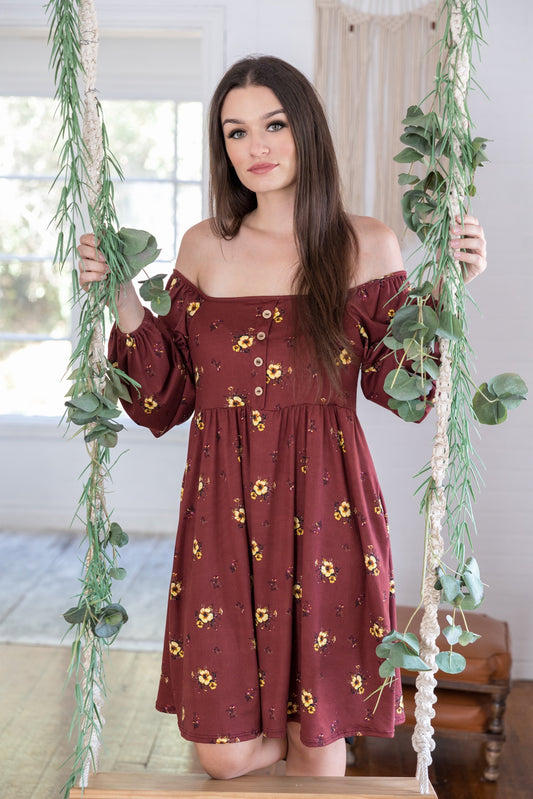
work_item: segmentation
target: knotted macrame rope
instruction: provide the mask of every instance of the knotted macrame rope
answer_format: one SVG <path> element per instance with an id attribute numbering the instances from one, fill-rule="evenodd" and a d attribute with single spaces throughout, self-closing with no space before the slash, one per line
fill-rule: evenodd
<path id="1" fill-rule="evenodd" d="M 435 715 L 434 705 L 436 701 L 435 690 L 437 682 L 434 676 L 437 669 L 435 659 L 439 651 L 435 641 L 440 633 L 437 615 L 441 593 L 435 589 L 436 569 L 440 562 L 444 547 L 441 531 L 446 509 L 446 500 L 444 486 L 449 457 L 448 424 L 450 415 L 452 390 L 451 365 L 448 339 L 439 339 L 441 363 L 437 384 L 435 406 L 437 418 L 437 426 L 431 461 L 431 472 L 434 489 L 430 501 L 424 577 L 422 593 L 424 612 L 420 628 L 420 654 L 431 670 L 419 672 L 416 680 L 415 711 L 416 724 L 412 738 L 413 747 L 417 753 L 417 776 L 421 795 L 428 793 L 430 788 L 428 770 L 432 760 L 431 753 L 435 747 L 431 722 Z M 449 58 L 449 76 L 454 88 L 454 98 L 463 129 L 467 131 L 466 96 L 470 75 L 470 61 L 465 42 L 466 27 L 465 20 L 471 9 L 471 0 L 454 0 L 450 19 L 451 46 L 455 51 L 455 58 Z M 462 212 L 466 191 L 459 169 L 452 169 L 449 212 L 452 223 Z M 456 156 L 460 158 L 460 144 L 454 136 L 454 149 Z"/>
<path id="2" fill-rule="evenodd" d="M 83 139 L 86 147 L 85 160 L 88 182 L 87 192 L 89 205 L 94 208 L 101 186 L 100 176 L 103 157 L 103 146 L 101 122 L 99 117 L 96 93 L 96 78 L 98 43 L 97 17 L 93 0 L 81 0 L 79 13 L 81 41 L 80 46 L 81 60 L 85 75 L 85 85 L 83 131 Z M 88 299 L 92 311 L 93 327 L 89 352 L 89 360 L 96 390 L 103 394 L 106 359 L 102 326 L 97 298 L 91 293 Z M 90 755 L 86 757 L 79 787 L 86 788 L 90 770 L 97 771 L 101 739 L 101 728 L 105 722 L 101 712 L 104 702 L 103 694 L 99 685 L 92 685 L 93 700 L 97 711 L 93 720 L 89 740 L 85 742 Z M 92 472 L 93 489 L 92 494 L 94 498 L 89 511 L 89 521 L 93 524 L 99 512 L 98 503 L 103 503 L 104 491 L 104 474 L 97 457 L 98 443 L 95 439 L 87 445 L 93 467 Z M 93 633 L 86 631 L 83 655 L 83 674 L 88 675 L 91 657 L 100 658 L 99 652 L 93 649 Z M 92 558 L 92 549 L 90 545 L 85 563 L 88 569 Z M 84 677 L 82 688 L 84 696 L 87 690 L 86 677 Z"/>

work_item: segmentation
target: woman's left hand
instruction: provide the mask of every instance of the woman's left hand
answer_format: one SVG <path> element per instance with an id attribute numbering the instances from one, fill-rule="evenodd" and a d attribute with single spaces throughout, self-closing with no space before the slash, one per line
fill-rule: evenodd
<path id="1" fill-rule="evenodd" d="M 450 245 L 454 250 L 455 258 L 460 261 L 463 267 L 464 282 L 468 283 L 483 272 L 487 266 L 487 253 L 486 242 L 483 229 L 477 218 L 470 215 L 465 215 L 461 226 L 461 219 L 457 219 L 456 225 L 451 230 L 451 237 Z"/>

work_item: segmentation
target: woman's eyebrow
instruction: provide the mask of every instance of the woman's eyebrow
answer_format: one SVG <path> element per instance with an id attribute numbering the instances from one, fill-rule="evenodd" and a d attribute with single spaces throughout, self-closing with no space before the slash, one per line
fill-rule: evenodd
<path id="1" fill-rule="evenodd" d="M 279 108 L 262 116 L 261 119 L 264 120 L 272 117 L 280 113 L 285 113 L 283 108 Z M 241 120 L 231 118 L 227 118 L 222 122 L 222 126 L 229 123 L 232 124 L 246 124 Z"/>

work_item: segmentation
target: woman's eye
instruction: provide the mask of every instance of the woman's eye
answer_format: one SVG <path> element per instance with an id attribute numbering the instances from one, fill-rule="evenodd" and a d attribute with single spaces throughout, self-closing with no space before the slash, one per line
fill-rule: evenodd
<path id="1" fill-rule="evenodd" d="M 284 123 L 280 121 L 276 121 L 269 124 L 268 128 L 269 130 L 273 129 L 274 131 L 278 131 L 286 127 L 285 123 Z"/>
<path id="2" fill-rule="evenodd" d="M 242 138 L 245 134 L 245 131 L 238 129 L 235 130 L 230 132 L 228 136 L 228 138 L 238 139 Z"/>

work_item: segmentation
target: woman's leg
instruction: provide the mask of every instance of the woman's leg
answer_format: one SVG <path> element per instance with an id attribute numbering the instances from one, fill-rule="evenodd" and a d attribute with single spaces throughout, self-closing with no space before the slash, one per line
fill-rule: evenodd
<path id="1" fill-rule="evenodd" d="M 344 737 L 324 747 L 307 747 L 300 741 L 300 724 L 295 722 L 287 722 L 288 749 L 286 758 L 287 762 L 286 772 L 287 776 L 344 776 L 346 768 L 346 746 Z"/>
<path id="2" fill-rule="evenodd" d="M 202 766 L 209 775 L 216 779 L 229 779 L 243 775 L 255 770 L 270 766 L 284 758 L 287 752 L 287 740 L 283 738 L 266 738 L 262 735 L 253 740 L 226 744 L 195 744 L 196 750 Z"/>

